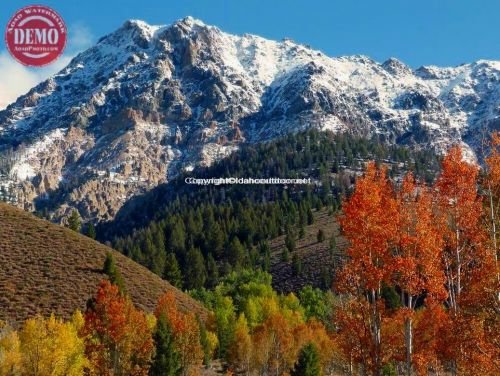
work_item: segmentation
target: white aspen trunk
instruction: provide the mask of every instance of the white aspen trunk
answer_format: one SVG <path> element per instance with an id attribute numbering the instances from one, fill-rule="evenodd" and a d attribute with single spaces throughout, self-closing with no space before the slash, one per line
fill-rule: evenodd
<path id="1" fill-rule="evenodd" d="M 458 300 L 460 296 L 462 287 L 461 286 L 461 269 L 460 246 L 460 234 L 458 226 L 458 220 L 459 216 L 458 209 L 458 199 L 455 195 L 455 225 L 456 245 L 455 254 L 457 265 L 457 273 L 456 277 L 457 279 L 456 283 L 455 302 L 455 314 L 458 308 Z"/>
<path id="2" fill-rule="evenodd" d="M 457 227 L 456 232 L 456 239 L 457 243 L 456 247 L 456 251 L 457 273 L 457 284 L 456 290 L 457 299 L 460 295 L 461 291 L 461 260 L 460 256 L 459 235 L 459 231 Z"/>
<path id="3" fill-rule="evenodd" d="M 373 322 L 372 327 L 373 325 L 373 336 L 375 351 L 375 360 L 374 358 L 375 367 L 373 373 L 374 376 L 380 376 L 381 366 L 380 362 L 381 362 L 380 356 L 381 348 L 381 334 L 380 321 L 378 315 L 378 311 L 376 301 L 376 291 L 372 288 L 371 292 L 373 312 L 372 314 L 373 316 L 372 320 Z"/>
<path id="4" fill-rule="evenodd" d="M 350 354 L 349 365 L 349 375 L 352 376 L 353 376 L 353 366 L 352 353 Z"/>
<path id="5" fill-rule="evenodd" d="M 494 208 L 493 195 L 492 190 L 490 185 L 489 190 L 490 211 L 490 217 L 492 225 L 492 235 L 493 245 L 495 253 L 495 261 L 497 262 L 498 258 L 497 251 L 497 247 L 496 226 L 496 221 Z"/>
<path id="6" fill-rule="evenodd" d="M 455 311 L 456 310 L 455 301 L 455 293 L 453 283 L 453 274 L 451 268 L 448 263 L 446 259 L 445 258 L 446 268 L 446 281 L 448 288 L 448 294 L 449 308 L 454 310 Z"/>
<path id="7" fill-rule="evenodd" d="M 405 331 L 406 353 L 406 372 L 407 376 L 411 376 L 412 364 L 412 359 L 413 341 L 412 324 L 412 320 L 411 318 L 407 318 L 405 322 Z"/>
<path id="8" fill-rule="evenodd" d="M 497 245 L 496 226 L 495 209 L 494 211 L 493 193 L 491 187 L 491 183 L 488 183 L 488 190 L 490 210 L 490 218 L 492 226 L 492 235 L 493 249 L 495 261 L 495 265 L 497 284 L 500 285 L 500 277 L 498 271 L 498 254 Z M 500 291 L 497 291 L 497 301 L 500 301 Z"/>

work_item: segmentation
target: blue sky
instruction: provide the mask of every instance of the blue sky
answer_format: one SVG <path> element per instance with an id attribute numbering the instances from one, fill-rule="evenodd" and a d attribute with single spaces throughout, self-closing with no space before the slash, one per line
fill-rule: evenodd
<path id="1" fill-rule="evenodd" d="M 13 13 L 20 7 L 34 3 L 51 6 L 63 16 L 70 32 L 66 55 L 67 59 L 102 36 L 116 29 L 127 19 L 141 19 L 152 24 L 169 24 L 178 19 L 190 15 L 217 26 L 225 31 L 237 34 L 250 33 L 277 40 L 287 37 L 320 50 L 331 56 L 358 54 L 368 55 L 378 61 L 383 61 L 389 57 L 396 57 L 413 67 L 432 64 L 441 66 L 456 65 L 481 59 L 500 59 L 500 29 L 499 24 L 500 0 L 276 0 L 91 0 L 78 1 L 70 0 L 12 1 L 0 2 L 0 24 L 2 28 Z M 9 58 L 2 43 L 0 49 L 0 93 L 7 87 L 1 78 L 8 70 L 4 67 Z M 58 65 L 33 72 L 19 67 L 11 67 L 33 75 L 37 80 L 58 68 L 67 61 L 63 59 Z"/>

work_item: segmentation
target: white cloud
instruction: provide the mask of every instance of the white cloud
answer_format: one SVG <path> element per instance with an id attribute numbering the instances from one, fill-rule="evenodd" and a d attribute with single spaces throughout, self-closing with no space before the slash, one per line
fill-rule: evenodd
<path id="1" fill-rule="evenodd" d="M 68 64 L 71 59 L 70 56 L 64 55 L 52 64 L 45 67 L 36 69 L 26 67 L 14 60 L 6 50 L 0 54 L 0 109 L 4 108 L 9 104 L 15 101 L 19 96 L 24 94 L 36 85 L 61 69 Z"/>
<path id="2" fill-rule="evenodd" d="M 68 38 L 68 44 L 67 48 L 74 52 L 78 52 L 89 47 L 93 42 L 94 37 L 89 28 L 84 24 L 79 22 L 74 24 L 68 29 L 69 33 Z"/>
<path id="3" fill-rule="evenodd" d="M 20 96 L 26 93 L 33 87 L 65 67 L 77 53 L 87 48 L 92 44 L 93 36 L 88 28 L 84 24 L 78 23 L 69 27 L 68 42 L 64 54 L 58 59 L 50 65 L 40 68 L 31 68 L 24 66 L 13 59 L 7 51 L 0 51 L 0 110 L 16 100 Z"/>

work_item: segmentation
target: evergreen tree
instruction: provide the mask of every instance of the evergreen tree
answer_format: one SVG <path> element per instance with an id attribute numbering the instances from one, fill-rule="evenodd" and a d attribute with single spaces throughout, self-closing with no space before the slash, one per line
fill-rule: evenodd
<path id="1" fill-rule="evenodd" d="M 285 245 L 286 249 L 290 252 L 292 252 L 295 250 L 296 246 L 295 236 L 293 232 L 291 231 L 292 230 L 288 231 L 286 236 L 285 239 Z"/>
<path id="2" fill-rule="evenodd" d="M 88 223 L 86 230 L 86 236 L 92 239 L 96 239 L 96 232 L 95 227 L 92 223 Z"/>
<path id="3" fill-rule="evenodd" d="M 206 283 L 208 288 L 214 288 L 219 282 L 219 273 L 217 264 L 211 253 L 209 253 L 207 257 L 207 283 Z"/>
<path id="4" fill-rule="evenodd" d="M 267 272 L 269 272 L 271 264 L 271 251 L 268 243 L 267 242 L 263 242 L 260 246 L 260 252 L 262 256 L 262 269 Z"/>
<path id="5" fill-rule="evenodd" d="M 76 232 L 80 232 L 81 226 L 81 221 L 80 216 L 77 210 L 73 210 L 69 218 L 68 219 L 67 227 Z"/>
<path id="6" fill-rule="evenodd" d="M 188 252 L 186 258 L 185 285 L 188 290 L 203 288 L 206 281 L 207 275 L 206 271 L 204 258 L 201 252 L 198 248 L 191 248 Z"/>
<path id="7" fill-rule="evenodd" d="M 182 288 L 182 274 L 176 257 L 173 252 L 169 252 L 166 257 L 164 273 L 164 278 L 168 281 L 174 286 L 178 288 Z"/>
<path id="8" fill-rule="evenodd" d="M 114 257 L 111 252 L 106 253 L 106 257 L 103 268 L 103 273 L 107 275 L 110 282 L 118 287 L 120 293 L 125 294 L 126 290 L 125 283 L 121 275 L 121 274 L 116 265 Z"/>
<path id="9" fill-rule="evenodd" d="M 282 253 L 281 257 L 283 262 L 288 262 L 289 260 L 290 253 L 288 249 L 288 247 L 284 247 Z"/>
<path id="10" fill-rule="evenodd" d="M 305 229 L 304 225 L 300 225 L 299 232 L 299 239 L 303 239 L 305 236 Z"/>
<path id="11" fill-rule="evenodd" d="M 298 254 L 296 253 L 294 253 L 292 259 L 292 263 L 293 273 L 297 276 L 301 274 L 302 272 L 302 262 Z"/>
<path id="12" fill-rule="evenodd" d="M 398 374 L 396 367 L 391 363 L 387 363 L 389 364 L 385 364 L 382 368 L 382 376 L 397 376 Z"/>
<path id="13" fill-rule="evenodd" d="M 145 236 L 143 240 L 141 249 L 146 257 L 147 261 L 146 266 L 157 275 L 161 275 L 163 270 L 160 266 L 155 263 L 155 259 L 158 251 L 153 240 L 152 229 L 146 229 Z"/>
<path id="14" fill-rule="evenodd" d="M 307 224 L 310 225 L 314 223 L 314 216 L 311 209 L 309 208 L 308 207 L 307 216 Z"/>
<path id="15" fill-rule="evenodd" d="M 242 210 L 242 217 L 239 217 L 240 221 L 239 236 L 243 243 L 248 243 L 251 241 L 252 237 L 255 232 L 255 227 L 254 222 L 251 217 L 250 214 L 249 210 Z"/>
<path id="16" fill-rule="evenodd" d="M 318 243 L 322 243 L 325 239 L 325 234 L 323 229 L 319 229 L 317 235 L 317 239 Z"/>
<path id="17" fill-rule="evenodd" d="M 210 251 L 218 257 L 222 256 L 224 244 L 224 234 L 219 224 L 215 222 L 215 223 L 211 225 L 208 231 L 209 236 L 208 241 L 208 246 Z"/>
<path id="18" fill-rule="evenodd" d="M 321 278 L 321 284 L 324 289 L 330 289 L 332 286 L 332 277 L 328 268 L 322 266 L 320 274 Z"/>
<path id="19" fill-rule="evenodd" d="M 149 373 L 150 376 L 176 376 L 181 375 L 182 368 L 181 367 L 180 358 L 175 347 L 174 338 L 170 324 L 163 313 L 158 319 L 155 333 L 154 333 L 153 338 L 156 350 Z"/>
<path id="20" fill-rule="evenodd" d="M 227 257 L 234 269 L 238 269 L 244 265 L 245 257 L 245 249 L 237 237 L 234 237 L 229 245 L 227 252 Z"/>
<path id="21" fill-rule="evenodd" d="M 151 266 L 150 269 L 155 273 L 160 276 L 164 273 L 166 260 L 165 238 L 163 229 L 155 223 L 153 223 L 151 229 L 151 236 L 154 248 L 153 252 L 150 256 L 150 262 Z"/>
<path id="22" fill-rule="evenodd" d="M 248 263 L 247 267 L 254 268 L 260 265 L 260 260 L 259 253 L 256 247 L 253 247 L 249 250 L 248 255 L 248 260 L 247 258 Z"/>
<path id="23" fill-rule="evenodd" d="M 384 300 L 385 305 L 387 309 L 396 309 L 400 307 L 401 305 L 400 297 L 396 290 L 393 286 L 388 286 L 387 284 L 383 283 L 382 285 L 381 294 Z"/>
<path id="24" fill-rule="evenodd" d="M 311 343 L 309 343 L 301 349 L 297 362 L 294 368 L 291 373 L 291 376 L 320 376 L 322 373 L 321 369 L 319 356 L 318 351 L 315 345 Z"/>
<path id="25" fill-rule="evenodd" d="M 333 255 L 337 249 L 337 245 L 335 235 L 332 235 L 329 242 L 329 247 L 330 255 Z"/>
<path id="26" fill-rule="evenodd" d="M 175 221 L 173 224 L 168 244 L 168 249 L 173 250 L 177 255 L 183 252 L 185 248 L 186 235 L 184 223 L 179 219 L 174 219 Z"/>

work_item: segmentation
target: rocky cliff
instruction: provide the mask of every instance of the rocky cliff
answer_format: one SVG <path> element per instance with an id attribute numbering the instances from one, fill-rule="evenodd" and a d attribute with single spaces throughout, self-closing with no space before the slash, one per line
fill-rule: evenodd
<path id="1" fill-rule="evenodd" d="M 75 57 L 66 68 L 19 98 L 0 113 L 0 154 L 8 160 L 0 174 L 3 186 L 15 186 L 19 193 L 17 203 L 27 209 L 47 207 L 55 220 L 62 220 L 75 207 L 84 219 L 96 222 L 111 219 L 128 199 L 168 180 L 184 169 L 191 170 L 197 165 L 208 165 L 230 153 L 243 142 L 262 142 L 290 132 L 312 127 L 379 137 L 382 141 L 443 152 L 452 144 L 461 143 L 471 159 L 479 149 L 481 139 L 486 132 L 500 128 L 500 61 L 480 61 L 451 68 L 427 66 L 414 70 L 394 58 L 381 64 L 363 56 L 330 58 L 322 53 L 288 40 L 277 42 L 251 35 L 233 36 L 190 17 L 168 26 L 151 26 L 141 21 L 128 21 L 118 30 L 100 39 L 96 45 Z"/>

